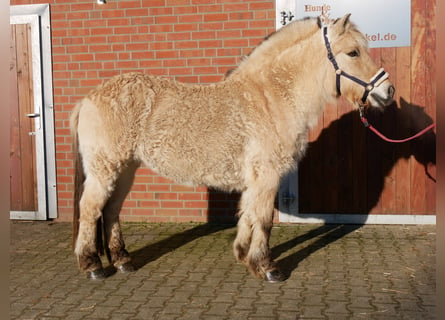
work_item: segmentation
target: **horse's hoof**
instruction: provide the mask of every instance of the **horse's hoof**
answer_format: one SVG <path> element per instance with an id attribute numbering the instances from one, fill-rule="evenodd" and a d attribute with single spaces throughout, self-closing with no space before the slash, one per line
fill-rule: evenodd
<path id="1" fill-rule="evenodd" d="M 93 280 L 101 280 L 106 278 L 106 276 L 105 272 L 103 268 L 102 268 L 87 272 L 87 278 Z"/>
<path id="2" fill-rule="evenodd" d="M 286 278 L 284 274 L 278 269 L 272 269 L 274 270 L 267 271 L 265 275 L 267 281 L 271 283 L 275 283 L 284 281 Z"/>
<path id="3" fill-rule="evenodd" d="M 127 262 L 117 267 L 118 270 L 122 273 L 130 273 L 136 271 L 136 270 L 132 263 L 131 262 Z"/>

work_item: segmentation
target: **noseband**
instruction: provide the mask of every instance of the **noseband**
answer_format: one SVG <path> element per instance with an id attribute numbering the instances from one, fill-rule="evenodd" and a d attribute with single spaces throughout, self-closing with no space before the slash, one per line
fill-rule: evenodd
<path id="1" fill-rule="evenodd" d="M 328 55 L 328 59 L 330 60 L 334 67 L 336 75 L 336 85 L 337 93 L 340 97 L 341 93 L 340 86 L 340 81 L 341 75 L 351 80 L 364 87 L 365 89 L 364 93 L 361 99 L 361 103 L 365 104 L 369 93 L 377 86 L 389 77 L 388 73 L 383 70 L 385 69 L 380 68 L 375 75 L 371 78 L 370 82 L 366 82 L 354 76 L 347 73 L 340 69 L 338 65 L 332 52 L 330 44 L 327 33 L 327 27 L 326 24 L 323 28 L 323 36 Z"/>

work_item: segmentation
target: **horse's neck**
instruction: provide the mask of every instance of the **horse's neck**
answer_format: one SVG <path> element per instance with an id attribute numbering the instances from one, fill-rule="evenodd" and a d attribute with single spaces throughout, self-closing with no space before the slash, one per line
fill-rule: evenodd
<path id="1" fill-rule="evenodd" d="M 334 71 L 326 55 L 326 51 L 321 32 L 315 21 L 300 21 L 294 25 L 287 26 L 273 35 L 261 45 L 234 71 L 230 77 L 237 78 L 243 83 L 252 83 L 257 88 L 261 88 L 263 95 L 269 97 L 274 104 L 277 112 L 283 111 L 291 118 L 304 117 L 307 123 L 314 123 L 332 93 L 332 88 L 336 88 L 329 82 L 336 77 L 329 77 L 329 72 Z"/>
<path id="2" fill-rule="evenodd" d="M 273 59 L 273 62 L 266 66 L 261 71 L 262 77 L 257 73 L 255 79 L 263 82 L 263 87 L 274 91 L 286 98 L 283 102 L 291 105 L 298 106 L 298 110 L 292 109 L 300 115 L 302 110 L 308 117 L 316 117 L 332 94 L 330 80 L 336 78 L 327 76 L 330 72 L 335 73 L 327 57 L 320 29 L 317 26 L 296 44 L 285 49 Z"/>

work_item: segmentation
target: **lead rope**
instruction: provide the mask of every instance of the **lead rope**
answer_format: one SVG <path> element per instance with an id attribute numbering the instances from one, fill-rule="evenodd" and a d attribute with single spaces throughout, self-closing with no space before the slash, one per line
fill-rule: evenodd
<path id="1" fill-rule="evenodd" d="M 401 143 L 409 141 L 414 139 L 424 134 L 428 131 L 432 129 L 437 125 L 434 123 L 430 125 L 416 134 L 410 137 L 403 139 L 397 140 L 388 138 L 380 132 L 369 123 L 367 119 L 364 115 L 364 107 L 360 105 L 359 108 L 360 118 L 365 127 L 368 128 L 379 137 L 383 140 L 388 142 L 395 143 Z"/>

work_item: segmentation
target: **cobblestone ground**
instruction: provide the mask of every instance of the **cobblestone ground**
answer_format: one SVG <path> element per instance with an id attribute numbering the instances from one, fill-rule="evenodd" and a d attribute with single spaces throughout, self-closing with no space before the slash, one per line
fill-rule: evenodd
<path id="1" fill-rule="evenodd" d="M 253 278 L 242 265 L 236 263 L 232 253 L 232 243 L 236 230 L 233 226 L 213 226 L 198 224 L 123 224 L 123 231 L 127 246 L 138 269 L 135 273 L 127 274 L 114 273 L 109 267 L 110 277 L 99 281 L 87 280 L 84 274 L 79 272 L 71 248 L 71 225 L 67 223 L 37 222 L 11 222 L 10 269 L 10 291 L 11 319 L 251 319 L 435 319 L 435 275 L 435 226 L 404 226 L 282 225 L 273 228 L 271 240 L 273 256 L 289 277 L 284 283 L 272 284 Z"/>

